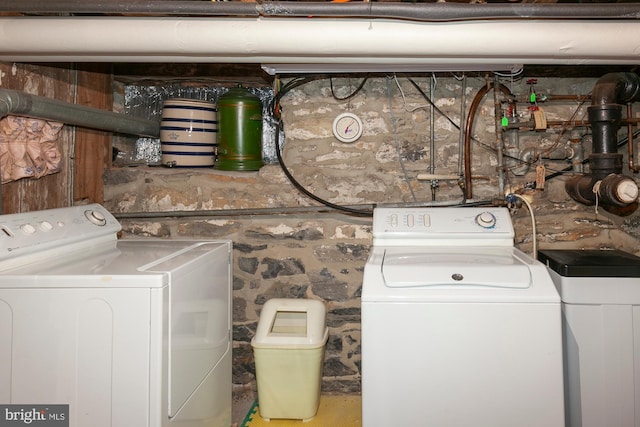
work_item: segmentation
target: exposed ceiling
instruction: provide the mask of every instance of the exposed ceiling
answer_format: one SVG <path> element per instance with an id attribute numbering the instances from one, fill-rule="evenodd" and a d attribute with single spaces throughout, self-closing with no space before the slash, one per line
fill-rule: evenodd
<path id="1" fill-rule="evenodd" d="M 585 67 L 592 67 L 592 74 L 603 74 L 597 69 L 640 66 L 640 25 L 640 2 L 571 2 L 540 0 L 501 2 L 476 0 L 430 1 L 278 1 L 268 2 L 171 0 L 87 2 L 83 0 L 1 0 L 0 5 L 0 60 L 22 62 L 181 63 L 323 65 L 319 68 L 364 65 L 363 69 L 385 71 L 417 71 L 487 69 L 496 65 L 514 69 L 514 65 L 524 64 L 526 69 L 537 67 L 542 72 L 547 67 L 580 66 L 582 75 L 588 72 Z"/>

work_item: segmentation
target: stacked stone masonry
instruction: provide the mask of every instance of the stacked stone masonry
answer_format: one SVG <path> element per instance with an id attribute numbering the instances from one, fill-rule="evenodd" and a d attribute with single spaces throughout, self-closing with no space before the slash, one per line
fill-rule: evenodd
<path id="1" fill-rule="evenodd" d="M 263 303 L 273 297 L 320 299 L 326 304 L 330 331 L 324 366 L 323 392 L 356 393 L 360 391 L 360 297 L 363 270 L 371 245 L 371 218 L 334 213 L 312 213 L 294 209 L 317 205 L 293 187 L 277 164 L 270 163 L 257 172 L 224 172 L 209 170 L 126 167 L 112 169 L 105 174 L 105 206 L 114 213 L 142 213 L 135 218 L 122 218 L 123 238 L 176 238 L 231 239 L 234 243 L 233 295 L 234 383 L 238 388 L 256 386 L 251 343 Z M 460 133 L 449 120 L 436 111 L 433 124 L 435 152 L 430 153 L 431 131 L 429 103 L 403 78 L 375 77 L 366 82 L 361 92 L 347 102 L 333 98 L 328 80 L 315 81 L 294 90 L 282 99 L 285 142 L 282 153 L 289 170 L 308 190 L 336 204 L 431 202 L 434 193 L 437 202 L 459 203 L 463 195 L 457 181 L 439 181 L 434 192 L 432 182 L 416 180 L 418 173 L 458 174 Z M 531 200 L 537 224 L 537 240 L 539 248 L 616 248 L 640 255 L 640 218 L 637 213 L 621 216 L 574 202 L 565 194 L 563 176 L 547 181 L 544 190 L 527 189 L 535 177 L 535 170 L 519 175 L 506 171 L 506 191 L 519 191 Z M 474 200 L 501 200 L 496 169 L 494 100 L 492 94 L 482 103 L 474 128 L 473 158 Z M 436 79 L 432 100 L 455 124 L 460 122 L 462 83 L 457 77 L 443 76 Z M 356 112 L 364 121 L 364 134 L 355 144 L 340 143 L 331 135 L 332 118 L 344 111 Z M 542 93 L 584 94 L 590 91 L 595 79 L 557 79 L 539 79 L 536 90 Z M 525 206 L 515 206 L 513 212 L 517 246 L 526 252 L 532 251 L 531 219 Z M 542 106 L 549 120 L 582 119 L 588 104 L 573 101 Z M 550 146 L 566 137 L 559 130 L 551 132 L 522 131 L 521 148 Z M 333 79 L 336 97 L 348 95 L 361 82 L 357 77 Z M 486 81 L 483 76 L 466 78 L 465 105 Z M 504 81 L 514 93 L 527 94 L 530 88 L 524 81 Z M 566 167 L 567 161 L 543 160 L 549 172 Z M 415 78 L 426 93 L 430 94 L 431 78 Z M 282 213 L 256 214 L 259 208 L 281 209 Z M 163 217 L 143 217 L 147 212 L 169 212 Z M 215 211 L 215 215 L 198 215 L 202 212 Z M 429 170 L 432 156 L 435 170 Z M 422 325 L 410 325 L 418 331 Z M 523 119 L 528 114 L 524 104 Z"/>

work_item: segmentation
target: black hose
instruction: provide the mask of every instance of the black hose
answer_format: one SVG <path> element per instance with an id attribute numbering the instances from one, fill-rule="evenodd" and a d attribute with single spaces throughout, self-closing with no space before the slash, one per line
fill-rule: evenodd
<path id="1" fill-rule="evenodd" d="M 288 169 L 283 159 L 280 146 L 280 140 L 279 136 L 283 129 L 283 125 L 280 113 L 280 101 L 283 96 L 293 89 L 307 83 L 325 77 L 323 76 L 309 76 L 309 77 L 293 79 L 283 86 L 281 90 L 275 95 L 271 106 L 272 112 L 272 116 L 277 120 L 277 124 L 275 132 L 275 149 L 278 162 L 285 175 L 293 186 L 299 191 L 308 197 L 315 201 L 333 209 L 349 214 L 359 216 L 371 216 L 374 212 L 370 209 L 366 210 L 348 207 L 335 204 L 323 199 L 307 190 L 303 185 L 298 182 Z"/>
<path id="2" fill-rule="evenodd" d="M 297 181 L 289 171 L 282 157 L 279 141 L 279 134 L 282 129 L 282 122 L 279 121 L 275 134 L 275 146 L 277 158 L 281 168 L 291 183 L 296 189 L 310 198 L 324 205 L 339 211 L 358 216 L 373 216 L 373 211 L 369 209 L 365 210 L 357 209 L 335 204 L 323 199 L 312 193 Z"/>
<path id="3" fill-rule="evenodd" d="M 333 78 L 331 75 L 329 78 L 330 83 L 330 87 L 331 93 L 334 99 L 338 101 L 344 101 L 349 100 L 354 97 L 361 91 L 365 84 L 368 79 L 368 76 L 364 77 L 358 87 L 351 93 L 344 97 L 339 97 L 335 94 L 333 84 Z"/>

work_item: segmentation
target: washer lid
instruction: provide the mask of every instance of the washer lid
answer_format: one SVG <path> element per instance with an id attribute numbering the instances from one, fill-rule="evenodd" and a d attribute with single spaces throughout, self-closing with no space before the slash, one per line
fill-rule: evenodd
<path id="1" fill-rule="evenodd" d="M 405 248 L 388 248 L 385 252 L 381 270 L 385 286 L 392 288 L 414 288 L 418 287 L 438 289 L 501 288 L 522 289 L 530 287 L 532 281 L 530 269 L 526 264 L 514 257 L 511 248 L 457 248 L 454 252 L 449 248 L 428 250 L 422 249 L 418 252 Z"/>

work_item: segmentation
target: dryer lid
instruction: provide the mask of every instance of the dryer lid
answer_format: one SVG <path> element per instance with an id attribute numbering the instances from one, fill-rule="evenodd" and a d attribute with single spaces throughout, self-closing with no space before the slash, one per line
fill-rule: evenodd
<path id="1" fill-rule="evenodd" d="M 491 289 L 500 288 L 523 289 L 530 287 L 532 280 L 530 269 L 527 265 L 513 255 L 512 251 L 508 248 L 478 248 L 474 249 L 462 248 L 452 251 L 448 248 L 437 250 L 423 250 L 419 252 L 398 248 L 386 250 L 382 263 L 381 270 L 385 285 L 392 288 L 431 288 L 435 289 L 456 288 L 486 288 Z"/>

